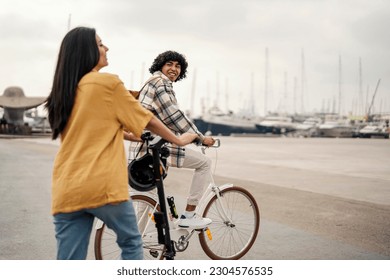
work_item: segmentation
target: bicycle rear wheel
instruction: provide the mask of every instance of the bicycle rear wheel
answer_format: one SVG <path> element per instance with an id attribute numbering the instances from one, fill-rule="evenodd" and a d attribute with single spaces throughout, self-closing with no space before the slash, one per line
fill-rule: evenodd
<path id="1" fill-rule="evenodd" d="M 203 216 L 211 219 L 213 223 L 208 226 L 210 232 L 202 231 L 199 235 L 200 244 L 207 256 L 213 259 L 220 260 L 239 259 L 247 253 L 255 242 L 260 226 L 260 212 L 257 204 L 253 196 L 246 190 L 240 187 L 234 186 L 220 191 L 221 200 L 224 210 L 229 220 L 224 219 L 220 213 L 223 211 L 219 205 L 218 200 L 216 195 L 212 198 L 206 206 L 204 211 Z"/>
<path id="2" fill-rule="evenodd" d="M 158 238 L 153 217 L 154 211 L 161 211 L 158 204 L 156 208 L 156 201 L 146 196 L 140 195 L 131 196 L 137 219 L 139 229 L 143 239 L 144 259 L 156 259 L 154 260 L 163 259 L 163 253 L 165 250 L 165 245 L 158 244 Z M 121 254 L 121 250 L 116 242 L 116 235 L 114 231 L 110 229 L 103 223 L 103 226 L 96 230 L 95 241 L 95 257 L 97 260 L 110 259 L 120 259 Z"/>

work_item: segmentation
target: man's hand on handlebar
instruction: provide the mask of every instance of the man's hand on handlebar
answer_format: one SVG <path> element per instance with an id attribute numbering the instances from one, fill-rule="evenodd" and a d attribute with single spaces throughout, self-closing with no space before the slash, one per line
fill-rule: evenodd
<path id="1" fill-rule="evenodd" d="M 208 146 L 209 147 L 214 145 L 215 141 L 215 139 L 210 136 L 206 136 L 203 140 L 202 144 L 205 146 Z"/>

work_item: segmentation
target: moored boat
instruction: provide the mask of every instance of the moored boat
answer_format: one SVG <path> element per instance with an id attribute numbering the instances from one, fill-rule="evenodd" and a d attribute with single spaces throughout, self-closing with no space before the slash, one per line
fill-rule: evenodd
<path id="1" fill-rule="evenodd" d="M 335 121 L 328 121 L 318 126 L 318 136 L 323 137 L 345 138 L 354 137 L 355 133 L 355 128 L 351 125 L 343 122 Z"/>
<path id="2" fill-rule="evenodd" d="M 310 117 L 301 123 L 296 124 L 295 128 L 296 130 L 294 134 L 295 136 L 306 137 L 314 137 L 318 136 L 319 130 L 318 131 L 319 126 L 322 122 L 322 118 Z"/>
<path id="3" fill-rule="evenodd" d="M 390 130 L 389 129 L 388 123 L 371 123 L 359 130 L 358 137 L 365 138 L 384 138 L 388 139 L 389 137 Z"/>
<path id="4" fill-rule="evenodd" d="M 233 134 L 258 133 L 254 121 L 250 118 L 242 116 L 235 115 L 233 112 L 225 113 L 213 106 L 207 113 L 202 116 L 197 118 L 193 118 L 193 121 L 198 128 L 202 133 L 206 133 L 214 135 L 222 135 L 227 136 Z"/>
<path id="5" fill-rule="evenodd" d="M 295 131 L 296 129 L 296 123 L 294 123 L 292 118 L 290 117 L 281 116 L 275 115 L 277 116 L 269 116 L 267 117 L 263 120 L 255 124 L 258 131 L 258 133 L 265 133 L 280 134 L 284 134 Z"/>

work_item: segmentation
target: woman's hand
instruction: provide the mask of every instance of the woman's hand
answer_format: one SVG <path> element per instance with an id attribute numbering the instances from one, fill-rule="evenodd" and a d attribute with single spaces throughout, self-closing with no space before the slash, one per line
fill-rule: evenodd
<path id="1" fill-rule="evenodd" d="M 124 131 L 124 139 L 129 141 L 138 142 L 142 142 L 142 139 L 138 137 L 136 137 L 133 133 Z"/>

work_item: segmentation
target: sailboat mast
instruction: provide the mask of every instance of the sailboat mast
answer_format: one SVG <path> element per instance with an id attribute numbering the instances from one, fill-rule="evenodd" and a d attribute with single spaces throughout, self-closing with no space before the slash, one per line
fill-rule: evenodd
<path id="1" fill-rule="evenodd" d="M 71 14 L 69 14 L 68 19 L 68 26 L 67 24 L 68 31 L 70 31 L 71 25 Z"/>
<path id="2" fill-rule="evenodd" d="M 282 110 L 284 110 L 284 112 L 283 111 L 281 112 L 286 114 L 288 113 L 287 103 L 288 97 L 288 73 L 286 72 L 284 72 L 284 90 L 283 105 Z"/>
<path id="3" fill-rule="evenodd" d="M 363 116 L 364 112 L 364 106 L 363 93 L 362 76 L 362 61 L 360 56 L 359 58 L 359 98 L 358 113 L 359 115 L 361 113 Z"/>
<path id="4" fill-rule="evenodd" d="M 339 88 L 338 107 L 338 115 L 341 116 L 341 110 L 342 104 L 341 100 L 342 92 L 342 73 L 341 69 L 342 65 L 341 60 L 341 55 L 339 55 L 339 81 L 338 79 Z"/>
<path id="5" fill-rule="evenodd" d="M 214 105 L 217 107 L 219 106 L 219 98 L 220 92 L 219 77 L 219 73 L 217 70 L 216 75 L 216 97 Z"/>
<path id="6" fill-rule="evenodd" d="M 376 94 L 377 94 L 377 92 L 381 79 L 379 79 L 376 86 L 371 102 L 371 103 L 368 109 L 367 116 L 370 117 L 371 111 L 373 107 Z"/>
<path id="7" fill-rule="evenodd" d="M 225 81 L 225 95 L 226 111 L 228 112 L 230 111 L 229 102 L 229 92 L 228 88 L 229 88 L 228 78 L 226 78 Z"/>
<path id="8" fill-rule="evenodd" d="M 304 49 L 302 47 L 301 56 L 301 114 L 304 114 L 305 108 L 304 104 L 305 98 L 306 82 L 305 65 Z"/>
<path id="9" fill-rule="evenodd" d="M 297 90 L 297 77 L 294 77 L 294 81 L 293 96 L 293 113 L 296 114 L 297 114 L 296 106 Z"/>
<path id="10" fill-rule="evenodd" d="M 194 102 L 196 86 L 196 67 L 194 70 L 192 85 L 191 93 L 191 97 L 190 112 L 190 113 L 193 118 L 194 116 L 194 109 L 195 111 L 194 106 L 195 102 Z"/>
<path id="11" fill-rule="evenodd" d="M 251 76 L 251 90 L 250 107 L 250 115 L 253 116 L 255 111 L 254 102 L 254 74 L 252 71 Z"/>
<path id="12" fill-rule="evenodd" d="M 266 48 L 265 51 L 265 80 L 264 97 L 264 116 L 268 115 L 267 114 L 267 107 L 268 89 L 268 79 L 269 63 L 269 59 L 268 48 Z"/>

